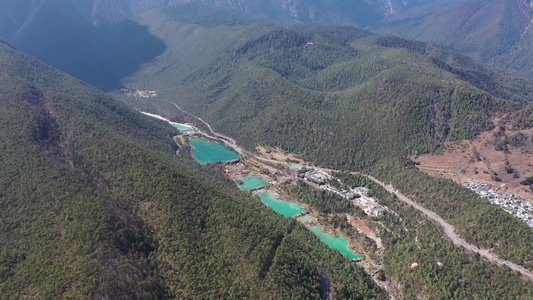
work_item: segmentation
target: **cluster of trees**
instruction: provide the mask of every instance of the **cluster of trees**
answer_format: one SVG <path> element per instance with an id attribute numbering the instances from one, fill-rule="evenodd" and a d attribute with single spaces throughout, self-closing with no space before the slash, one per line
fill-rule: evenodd
<path id="1" fill-rule="evenodd" d="M 529 177 L 528 177 L 521 181 L 520 184 L 525 185 L 532 185 L 533 183 L 533 176 Z"/>
<path id="2" fill-rule="evenodd" d="M 349 200 L 339 195 L 329 191 L 323 190 L 319 190 L 309 185 L 303 181 L 299 180 L 296 185 L 285 185 L 284 190 L 291 196 L 298 200 L 298 201 L 309 205 L 322 214 L 327 215 L 331 213 L 346 213 L 353 212 L 357 209 Z"/>
<path id="3" fill-rule="evenodd" d="M 533 152 L 533 143 L 532 136 L 519 130 L 517 133 L 506 133 L 505 131 L 501 131 L 496 135 L 494 137 L 494 141 L 496 141 L 495 146 L 496 151 L 509 151 L 509 146 L 512 146 L 522 153 L 529 153 Z"/>

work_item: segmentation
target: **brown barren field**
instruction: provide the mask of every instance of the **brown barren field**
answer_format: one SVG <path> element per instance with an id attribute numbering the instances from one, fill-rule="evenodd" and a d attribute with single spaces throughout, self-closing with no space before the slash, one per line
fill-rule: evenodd
<path id="1" fill-rule="evenodd" d="M 377 239 L 377 235 L 371 230 L 363 220 L 357 219 L 353 219 L 355 220 L 351 220 L 351 224 L 355 227 L 357 228 L 374 240 Z"/>
<path id="2" fill-rule="evenodd" d="M 442 155 L 429 155 L 415 156 L 411 157 L 412 161 L 419 162 L 418 168 L 422 171 L 434 176 L 449 178 L 461 184 L 473 180 L 491 184 L 495 188 L 500 188 L 499 192 L 509 191 L 526 199 L 533 199 L 533 194 L 528 187 L 518 183 L 525 178 L 533 175 L 533 154 L 526 152 L 524 148 L 519 149 L 508 145 L 508 151 L 497 151 L 495 148 L 495 142 L 499 129 L 497 128 L 492 131 L 483 132 L 474 141 L 463 141 L 459 143 L 447 143 Z M 514 172 L 510 174 L 506 171 L 506 165 L 510 165 Z M 533 133 L 532 129 L 520 131 L 529 135 Z M 513 135 L 517 131 L 506 130 L 506 134 Z M 498 177 L 501 181 L 497 181 Z"/>
<path id="3" fill-rule="evenodd" d="M 285 161 L 288 159 L 295 161 L 299 164 L 304 164 L 304 161 L 290 153 L 286 153 L 281 149 L 278 147 L 269 147 L 267 148 L 263 146 L 259 145 L 255 147 L 262 157 L 263 157 L 276 160 L 279 161 Z"/>

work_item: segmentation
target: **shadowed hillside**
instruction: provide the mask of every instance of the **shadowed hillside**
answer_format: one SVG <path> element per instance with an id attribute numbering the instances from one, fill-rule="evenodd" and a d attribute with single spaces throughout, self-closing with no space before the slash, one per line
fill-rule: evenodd
<path id="1" fill-rule="evenodd" d="M 147 27 L 141 26 L 133 22 L 127 20 L 108 28 L 100 28 L 96 29 L 95 38 L 89 41 L 80 49 L 64 57 L 54 60 L 54 66 L 72 75 L 105 91 L 108 91 L 122 87 L 122 79 L 132 74 L 140 69 L 142 64 L 151 62 L 156 57 L 164 52 L 166 47 L 164 43 L 149 33 Z"/>
<path id="2" fill-rule="evenodd" d="M 121 79 L 139 69 L 140 64 L 149 62 L 164 51 L 165 46 L 162 42 L 151 36 L 147 29 L 127 20 L 118 19 L 119 23 L 97 22 L 98 16 L 92 16 L 90 10 L 80 1 L 46 0 L 37 1 L 3 1 L 0 12 L 4 17 L 0 22 L 0 35 L 7 40 L 18 49 L 104 90 L 111 90 L 121 87 Z"/>

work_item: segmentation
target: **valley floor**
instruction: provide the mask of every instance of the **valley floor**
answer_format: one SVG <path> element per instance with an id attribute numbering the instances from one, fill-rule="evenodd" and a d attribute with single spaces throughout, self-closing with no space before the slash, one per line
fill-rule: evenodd
<path id="1" fill-rule="evenodd" d="M 279 153 L 279 149 L 268 149 L 260 146 L 258 149 L 260 154 L 256 154 L 245 150 L 237 145 L 235 140 L 220 134 L 214 132 L 209 124 L 200 118 L 195 117 L 200 121 L 207 125 L 210 131 L 209 134 L 198 129 L 194 129 L 195 133 L 205 136 L 209 138 L 219 140 L 239 153 L 242 157 L 246 157 L 248 164 L 254 165 L 260 169 L 265 168 L 273 171 L 285 169 L 292 170 L 298 170 L 304 168 L 308 168 L 309 164 L 291 154 L 286 154 Z M 505 265 L 514 270 L 519 272 L 523 277 L 533 281 L 533 273 L 521 266 L 509 261 L 500 258 L 495 254 L 486 249 L 483 249 L 469 243 L 463 239 L 457 234 L 452 226 L 434 212 L 427 209 L 418 204 L 401 193 L 389 184 L 387 184 L 371 176 L 367 177 L 383 187 L 389 192 L 396 195 L 398 199 L 410 205 L 422 213 L 432 221 L 444 229 L 445 234 L 455 245 L 463 247 L 469 251 L 477 253 L 483 258 L 500 265 Z M 375 274 L 380 269 L 375 267 L 376 263 L 366 261 L 365 268 L 369 274 Z M 314 166 L 315 170 L 324 174 L 330 174 L 340 171 Z M 172 103 L 180 110 L 192 116 L 190 113 L 183 111 L 177 104 Z M 366 233 L 366 228 L 362 225 L 360 230 Z M 244 167 L 248 167 L 245 162 Z M 372 238 L 372 233 L 368 236 Z"/>

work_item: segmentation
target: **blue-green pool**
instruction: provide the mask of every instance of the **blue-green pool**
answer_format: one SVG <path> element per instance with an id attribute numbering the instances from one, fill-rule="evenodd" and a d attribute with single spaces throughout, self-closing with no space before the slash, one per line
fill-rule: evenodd
<path id="1" fill-rule="evenodd" d="M 192 127 L 187 126 L 175 123 L 172 123 L 170 124 L 176 128 L 181 131 L 185 131 L 192 130 Z"/>
<path id="2" fill-rule="evenodd" d="M 244 183 L 239 185 L 239 189 L 240 188 L 244 190 L 247 190 L 267 185 L 267 179 L 254 175 L 248 175 L 246 176 L 236 176 L 236 179 L 241 181 Z"/>
<path id="3" fill-rule="evenodd" d="M 321 226 L 313 226 L 308 228 L 312 232 L 317 235 L 319 239 L 330 247 L 338 250 L 342 253 L 347 255 L 351 259 L 363 257 L 354 253 L 348 249 L 348 243 L 346 239 L 339 232 L 337 238 L 333 237 L 329 233 L 323 232 Z"/>
<path id="4" fill-rule="evenodd" d="M 284 201 L 276 198 L 274 193 L 270 191 L 266 190 L 267 191 L 260 191 L 256 194 L 261 198 L 262 202 L 276 211 L 285 216 L 290 217 L 294 216 L 299 213 L 306 210 L 300 205 L 296 203 Z"/>
<path id="5" fill-rule="evenodd" d="M 210 141 L 200 138 L 190 138 L 189 143 L 193 148 L 192 155 L 198 160 L 202 163 L 214 163 L 218 162 L 231 160 L 240 158 L 239 154 L 227 148 L 222 144 Z"/>

